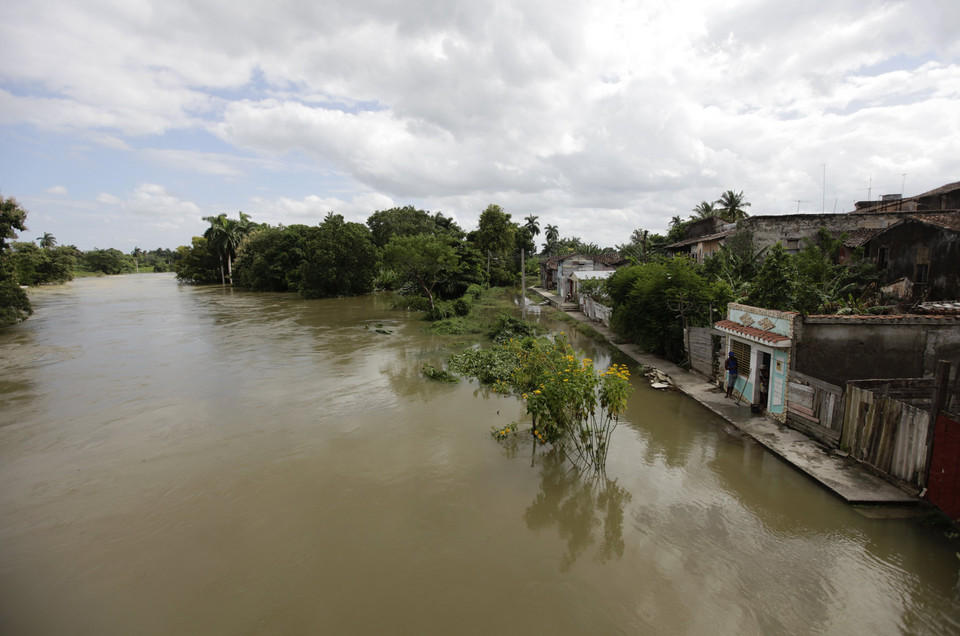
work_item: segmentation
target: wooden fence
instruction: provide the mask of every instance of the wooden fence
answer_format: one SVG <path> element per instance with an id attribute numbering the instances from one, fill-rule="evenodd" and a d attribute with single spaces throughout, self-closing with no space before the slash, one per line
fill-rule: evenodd
<path id="1" fill-rule="evenodd" d="M 928 449 L 929 410 L 932 381 L 916 379 L 868 380 L 848 382 L 840 444 L 855 458 L 914 487 L 921 487 L 926 478 Z"/>
<path id="2" fill-rule="evenodd" d="M 842 388 L 793 370 L 788 377 L 787 419 L 788 424 L 830 446 L 836 447 L 839 443 L 844 422 L 844 397 Z"/>
<path id="3" fill-rule="evenodd" d="M 687 353 L 691 368 L 711 378 L 715 377 L 717 370 L 714 357 L 714 349 L 713 338 L 718 332 L 710 327 L 691 327 L 686 329 L 686 343 Z"/>

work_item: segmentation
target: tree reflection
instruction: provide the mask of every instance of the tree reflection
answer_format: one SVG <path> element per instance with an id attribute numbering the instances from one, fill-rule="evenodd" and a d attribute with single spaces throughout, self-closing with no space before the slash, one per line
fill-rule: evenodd
<path id="1" fill-rule="evenodd" d="M 632 499 L 630 493 L 602 474 L 580 471 L 566 463 L 560 453 L 552 452 L 540 456 L 541 470 L 541 491 L 523 514 L 527 526 L 536 533 L 555 524 L 559 533 L 567 544 L 567 551 L 561 559 L 561 571 L 566 571 L 593 543 L 598 543 L 597 560 L 601 562 L 622 558 L 624 547 L 623 534 L 624 504 Z"/>

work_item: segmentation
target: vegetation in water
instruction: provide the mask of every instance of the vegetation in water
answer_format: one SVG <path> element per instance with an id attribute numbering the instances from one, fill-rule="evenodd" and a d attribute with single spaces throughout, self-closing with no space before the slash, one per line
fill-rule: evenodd
<path id="1" fill-rule="evenodd" d="M 628 398 L 632 391 L 627 367 L 615 365 L 603 371 L 596 370 L 591 359 L 578 356 L 562 333 L 554 337 L 528 337 L 507 340 L 487 349 L 472 349 L 453 356 L 449 363 L 450 368 L 463 375 L 474 377 L 499 393 L 516 395 L 524 401 L 526 413 L 533 419 L 530 432 L 536 443 L 548 445 L 560 451 L 576 465 L 602 471 L 606 462 L 611 436 L 626 408 Z M 502 439 L 513 433 L 513 428 L 493 430 L 494 437 Z"/>

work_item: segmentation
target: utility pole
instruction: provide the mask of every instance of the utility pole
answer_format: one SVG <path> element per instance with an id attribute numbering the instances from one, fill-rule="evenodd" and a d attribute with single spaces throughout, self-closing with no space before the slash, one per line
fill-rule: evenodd
<path id="1" fill-rule="evenodd" d="M 823 175 L 822 198 L 822 207 L 821 212 L 824 213 L 825 211 L 825 166 L 826 166 L 825 162 L 822 166 Z"/>
<path id="2" fill-rule="evenodd" d="M 521 248 L 521 294 L 520 299 L 522 311 L 521 312 L 523 321 L 526 317 L 526 301 L 525 292 L 526 288 L 525 279 L 525 249 Z"/>

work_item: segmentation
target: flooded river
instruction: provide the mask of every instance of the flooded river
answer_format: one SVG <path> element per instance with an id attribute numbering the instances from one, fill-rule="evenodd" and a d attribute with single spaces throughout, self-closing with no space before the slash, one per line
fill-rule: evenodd
<path id="1" fill-rule="evenodd" d="M 606 479 L 584 478 L 545 454 L 534 456 L 525 440 L 499 445 L 488 434 L 522 415 L 521 402 L 488 394 L 473 383 L 443 384 L 421 378 L 421 364 L 438 362 L 457 349 L 456 338 L 425 335 L 417 317 L 391 311 L 384 296 L 308 301 L 290 296 L 179 286 L 169 274 L 85 279 L 31 292 L 36 314 L 26 323 L 0 332 L 0 635 L 120 634 L 956 634 L 960 629 L 957 545 L 915 519 L 874 519 L 851 509 L 683 395 L 655 391 L 638 381 L 626 422 L 615 431 Z M 601 364 L 612 359 L 609 350 L 581 341 L 578 346 Z"/>

